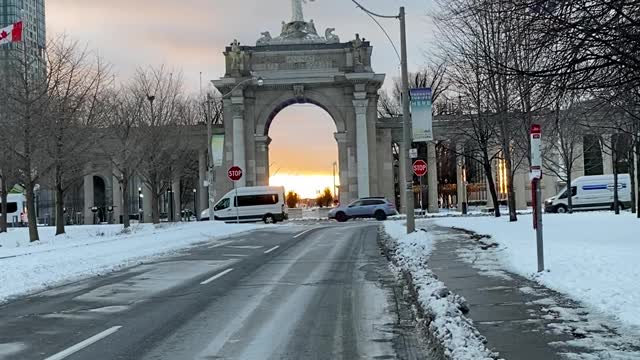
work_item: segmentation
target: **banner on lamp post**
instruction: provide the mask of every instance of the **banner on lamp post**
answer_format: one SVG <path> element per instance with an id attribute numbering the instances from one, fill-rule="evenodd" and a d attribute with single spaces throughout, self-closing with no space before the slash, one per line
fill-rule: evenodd
<path id="1" fill-rule="evenodd" d="M 414 142 L 424 142 L 433 141 L 432 101 L 432 88 L 416 88 L 410 90 L 411 112 L 413 132 L 412 136 Z"/>
<path id="2" fill-rule="evenodd" d="M 211 140 L 211 144 L 213 163 L 214 166 L 223 166 L 224 142 L 224 134 L 217 134 L 212 136 Z"/>

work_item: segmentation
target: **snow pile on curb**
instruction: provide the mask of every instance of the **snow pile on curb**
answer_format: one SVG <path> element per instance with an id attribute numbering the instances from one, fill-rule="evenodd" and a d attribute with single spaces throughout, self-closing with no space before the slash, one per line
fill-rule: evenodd
<path id="1" fill-rule="evenodd" d="M 8 233 L 0 234 L 0 304 L 16 296 L 37 292 L 51 287 L 114 271 L 186 249 L 193 245 L 224 236 L 255 229 L 258 225 L 241 225 L 212 222 L 165 224 L 160 225 L 144 224 L 134 225 L 129 232 L 122 232 L 122 225 L 69 226 L 66 235 L 54 236 L 55 228 L 39 228 L 41 241 L 32 244 L 28 244 L 28 228 L 11 229 Z"/>
<path id="2" fill-rule="evenodd" d="M 548 214 L 544 215 L 544 244 L 546 272 L 536 274 L 537 266 L 535 233 L 532 229 L 532 216 L 521 216 L 518 222 L 510 223 L 507 217 L 499 218 L 451 218 L 434 220 L 437 225 L 449 227 L 460 227 L 477 233 L 490 235 L 492 241 L 498 243 L 501 254 L 499 261 L 502 268 L 536 281 L 547 287 L 560 292 L 640 330 L 640 314 L 637 309 L 640 298 L 640 266 L 638 266 L 638 255 L 640 251 L 640 222 L 633 214 L 623 213 L 617 216 L 610 212 L 584 212 L 564 215 Z"/>
<path id="3" fill-rule="evenodd" d="M 408 279 L 411 289 L 417 296 L 418 308 L 423 314 L 427 322 L 429 332 L 437 339 L 444 349 L 444 354 L 448 359 L 457 360 L 471 360 L 496 359 L 498 355 L 485 348 L 486 339 L 475 329 L 472 321 L 463 315 L 463 311 L 468 311 L 464 298 L 451 293 L 446 287 L 425 265 L 432 250 L 433 240 L 430 234 L 420 231 L 407 235 L 404 224 L 398 221 L 389 221 L 384 223 L 384 230 L 390 238 L 385 240 L 385 245 L 392 255 L 394 262 L 399 269 Z"/>

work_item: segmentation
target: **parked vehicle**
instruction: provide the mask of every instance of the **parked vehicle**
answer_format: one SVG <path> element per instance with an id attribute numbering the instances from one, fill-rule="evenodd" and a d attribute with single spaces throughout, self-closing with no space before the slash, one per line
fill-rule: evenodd
<path id="1" fill-rule="evenodd" d="M 573 181 L 569 190 L 565 187 L 555 196 L 550 198 L 545 201 L 545 212 L 551 212 L 564 213 L 568 211 L 568 199 L 569 193 L 572 197 L 572 206 L 573 210 L 584 210 L 613 209 L 614 193 L 614 179 L 613 175 L 599 175 L 597 176 L 585 176 L 577 178 Z M 623 209 L 631 206 L 631 197 L 630 174 L 620 174 L 618 177 L 618 192 L 620 208 Z"/>
<path id="2" fill-rule="evenodd" d="M 260 187 L 245 187 L 230 191 L 221 198 L 214 207 L 215 219 L 227 222 L 250 222 L 263 221 L 266 223 L 274 223 L 282 221 L 288 218 L 288 209 L 285 203 L 285 192 L 284 187 L 271 187 L 264 186 Z M 201 212 L 201 220 L 209 220 L 209 210 L 207 209 Z"/>
<path id="3" fill-rule="evenodd" d="M 26 197 L 22 194 L 9 194 L 7 200 L 7 222 L 9 226 L 25 226 L 28 222 L 27 218 L 26 201 Z M 1 211 L 0 216 L 2 216 Z"/>
<path id="4" fill-rule="evenodd" d="M 328 215 L 329 219 L 335 219 L 341 223 L 353 218 L 374 218 L 380 221 L 386 220 L 388 216 L 392 216 L 398 214 L 393 203 L 382 197 L 369 197 L 365 198 L 359 199 L 345 206 L 339 206 L 331 210 Z"/>

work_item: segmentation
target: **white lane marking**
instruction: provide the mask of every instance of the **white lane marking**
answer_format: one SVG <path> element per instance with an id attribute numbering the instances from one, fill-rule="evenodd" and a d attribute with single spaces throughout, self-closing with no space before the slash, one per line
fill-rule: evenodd
<path id="1" fill-rule="evenodd" d="M 249 245 L 240 245 L 238 246 L 228 246 L 229 248 L 240 249 L 250 249 L 254 250 L 263 248 L 265 246 Z"/>
<path id="2" fill-rule="evenodd" d="M 123 326 L 114 326 L 81 342 L 45 359 L 46 360 L 62 360 L 75 353 L 103 339 L 119 330 Z"/>
<path id="3" fill-rule="evenodd" d="M 233 270 L 233 268 L 230 268 L 226 270 L 217 274 L 206 280 L 200 283 L 201 285 L 205 285 L 210 283 L 223 276 L 227 274 Z"/>
<path id="4" fill-rule="evenodd" d="M 313 229 L 309 229 L 302 232 L 294 236 L 293 238 L 297 238 L 315 229 L 316 228 L 311 228 Z"/>
<path id="5" fill-rule="evenodd" d="M 213 249 L 211 248 L 216 248 L 224 246 L 234 242 L 235 241 L 224 241 L 219 243 L 208 247 L 208 248 Z"/>
<path id="6" fill-rule="evenodd" d="M 268 254 L 274 251 L 280 247 L 279 245 L 277 246 L 275 246 L 265 251 L 264 250 L 264 254 Z"/>
<path id="7" fill-rule="evenodd" d="M 249 255 L 245 254 L 223 254 L 223 256 L 230 257 L 246 257 Z"/>

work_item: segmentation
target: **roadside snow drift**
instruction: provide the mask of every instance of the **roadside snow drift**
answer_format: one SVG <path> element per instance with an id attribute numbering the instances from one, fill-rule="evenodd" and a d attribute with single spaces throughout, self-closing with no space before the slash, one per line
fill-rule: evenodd
<path id="1" fill-rule="evenodd" d="M 640 266 L 638 262 L 640 251 L 640 220 L 635 218 L 635 214 L 626 213 L 616 216 L 607 212 L 590 212 L 559 215 L 551 214 L 545 215 L 543 220 L 545 264 L 547 271 L 536 275 L 537 266 L 535 233 L 533 229 L 531 216 L 520 216 L 518 222 L 510 223 L 507 217 L 499 218 L 449 218 L 435 220 L 438 225 L 464 228 L 482 234 L 491 235 L 493 240 L 499 244 L 502 255 L 499 260 L 505 269 L 533 279 L 550 288 L 566 294 L 570 297 L 613 317 L 629 325 L 640 326 L 640 313 L 637 308 L 640 301 Z"/>
<path id="2" fill-rule="evenodd" d="M 68 226 L 66 235 L 54 237 L 55 229 L 51 227 L 39 228 L 41 241 L 32 244 L 28 243 L 28 232 L 26 228 L 10 229 L 9 233 L 0 234 L 0 304 L 12 297 L 35 292 L 57 285 L 109 272 L 160 256 L 171 254 L 195 244 L 210 240 L 214 238 L 254 229 L 260 225 L 242 225 L 206 222 L 153 225 L 149 224 L 132 225 L 130 233 L 122 233 L 122 225 Z"/>
<path id="3" fill-rule="evenodd" d="M 407 235 L 404 222 L 398 221 L 388 221 L 384 223 L 385 232 L 392 238 L 386 245 L 392 252 L 395 264 L 404 272 L 408 272 L 411 277 L 413 287 L 416 291 L 421 308 L 426 312 L 429 319 L 429 330 L 439 341 L 444 349 L 446 357 L 453 360 L 477 360 L 494 359 L 495 355 L 486 348 L 484 339 L 475 328 L 472 321 L 463 315 L 461 308 L 466 307 L 464 298 L 451 293 L 442 282 L 437 279 L 428 267 L 428 258 L 433 248 L 433 239 L 431 234 L 420 231 Z"/>

